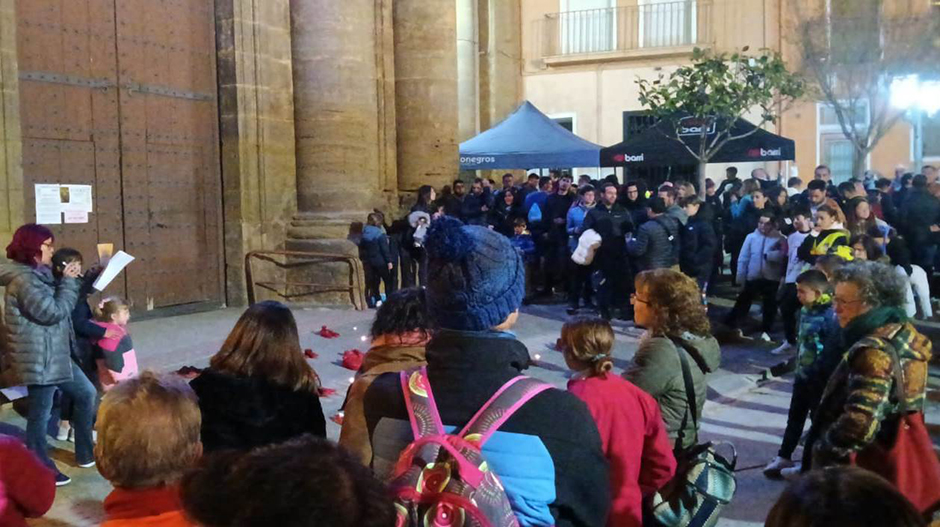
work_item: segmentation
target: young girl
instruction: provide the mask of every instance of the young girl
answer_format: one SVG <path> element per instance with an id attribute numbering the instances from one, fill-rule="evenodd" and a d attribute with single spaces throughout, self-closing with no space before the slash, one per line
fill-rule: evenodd
<path id="1" fill-rule="evenodd" d="M 642 501 L 663 487 L 675 475 L 676 463 L 657 402 L 649 395 L 628 381 L 610 373 L 613 367 L 611 352 L 614 341 L 614 333 L 609 323 L 601 319 L 581 319 L 564 324 L 560 334 L 566 363 L 575 373 L 568 385 L 569 391 L 584 401 L 595 420 L 600 433 L 605 454 L 610 464 L 610 479 L 613 492 L 611 510 L 607 525 L 613 527 L 642 527 Z"/>
<path id="2" fill-rule="evenodd" d="M 97 341 L 97 345 L 100 350 L 100 354 L 96 359 L 99 382 L 105 393 L 121 381 L 138 376 L 138 366 L 137 359 L 130 336 L 127 331 L 126 326 L 130 318 L 129 303 L 122 298 L 112 296 L 102 300 L 94 309 L 96 324 L 112 332 L 113 336 L 107 336 Z"/>

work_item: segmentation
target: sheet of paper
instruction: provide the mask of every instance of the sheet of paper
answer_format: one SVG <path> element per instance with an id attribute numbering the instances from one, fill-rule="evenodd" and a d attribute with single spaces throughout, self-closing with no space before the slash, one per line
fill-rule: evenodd
<path id="1" fill-rule="evenodd" d="M 65 210 L 64 213 L 64 223 L 68 224 L 73 223 L 88 223 L 89 219 L 89 213 L 85 211 Z"/>
<path id="2" fill-rule="evenodd" d="M 118 251 L 110 260 L 107 265 L 93 285 L 96 290 L 103 291 L 118 275 L 124 268 L 134 260 L 134 257 L 122 251 Z"/>
<path id="3" fill-rule="evenodd" d="M 60 189 L 60 185 L 50 184 L 35 184 L 35 190 L 36 212 L 36 223 L 41 224 L 62 224 L 62 206 Z"/>
<path id="4" fill-rule="evenodd" d="M 108 261 L 112 258 L 114 247 L 114 243 L 103 243 L 101 244 L 97 244 L 97 249 L 99 260 L 100 265 L 107 265 Z"/>
<path id="5" fill-rule="evenodd" d="M 62 185 L 62 187 L 68 190 L 68 201 L 64 200 L 65 193 L 62 193 L 63 199 L 62 205 L 65 212 L 72 211 L 76 212 L 81 211 L 88 213 L 93 212 L 93 206 L 92 185 Z"/>
<path id="6" fill-rule="evenodd" d="M 1 393 L 10 401 L 14 401 L 26 397 L 28 392 L 26 386 L 17 386 L 13 387 L 0 389 L 0 393 Z"/>

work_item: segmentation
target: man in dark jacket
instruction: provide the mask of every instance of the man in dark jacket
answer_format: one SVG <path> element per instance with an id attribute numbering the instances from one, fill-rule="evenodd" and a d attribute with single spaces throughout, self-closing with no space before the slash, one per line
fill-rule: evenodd
<path id="1" fill-rule="evenodd" d="M 932 273 L 934 260 L 937 250 L 935 238 L 931 232 L 931 226 L 940 223 L 940 201 L 927 191 L 927 180 L 924 175 L 920 174 L 913 178 L 912 187 L 900 208 L 901 231 L 912 250 L 913 263 L 922 267 L 929 277 Z"/>
<path id="2" fill-rule="evenodd" d="M 680 267 L 683 273 L 695 279 L 703 293 L 706 292 L 707 286 L 712 274 L 715 259 L 714 254 L 717 249 L 717 238 L 713 224 L 714 220 L 710 209 L 698 196 L 693 195 L 682 198 L 680 204 L 688 215 L 689 220 L 682 232 L 681 241 Z"/>
<path id="3" fill-rule="evenodd" d="M 648 270 L 672 267 L 679 264 L 680 232 L 680 224 L 676 218 L 668 214 L 666 205 L 662 198 L 657 197 L 649 201 L 649 214 L 650 220 L 642 225 L 638 230 L 636 237 L 628 240 L 626 246 L 628 254 L 637 259 L 638 270 Z"/>
<path id="4" fill-rule="evenodd" d="M 637 227 L 647 220 L 647 198 L 645 195 L 645 184 L 639 181 L 633 180 L 627 182 L 623 187 L 624 195 L 618 197 L 618 202 L 626 208 L 631 215 L 634 226 Z"/>
<path id="5" fill-rule="evenodd" d="M 458 179 L 453 182 L 451 193 L 447 194 L 442 192 L 441 200 L 444 208 L 444 214 L 461 219 L 462 213 L 463 202 L 465 198 L 465 186 L 464 182 Z"/>
<path id="6" fill-rule="evenodd" d="M 611 319 L 611 310 L 625 305 L 632 289 L 633 281 L 631 269 L 626 256 L 625 235 L 632 232 L 634 228 L 631 216 L 625 208 L 617 203 L 617 185 L 609 182 L 602 185 L 600 203 L 587 215 L 583 224 L 582 232 L 592 229 L 601 236 L 601 245 L 598 249 L 594 261 L 596 266 L 603 276 L 603 282 L 598 288 L 597 295 L 601 317 Z"/>
<path id="7" fill-rule="evenodd" d="M 427 296 L 428 310 L 438 329 L 426 347 L 427 377 L 444 428 L 460 430 L 505 383 L 520 375 L 530 362 L 528 350 L 509 330 L 517 318 L 523 295 L 525 277 L 523 261 L 506 238 L 485 228 L 464 225 L 449 217 L 433 223 L 426 242 L 430 268 Z M 604 525 L 611 504 L 608 471 L 598 430 L 585 404 L 566 391 L 552 388 L 538 393 L 508 418 L 481 448 L 489 468 L 498 475 L 521 525 L 591 526 Z M 373 451 L 371 466 L 376 475 L 384 481 L 391 473 L 403 449 L 414 440 L 399 373 L 379 375 L 364 395 L 364 411 Z"/>
<path id="8" fill-rule="evenodd" d="M 546 199 L 543 221 L 547 228 L 544 244 L 544 275 L 546 279 L 544 294 L 551 295 L 554 288 L 568 289 L 563 283 L 565 271 L 568 267 L 568 236 L 566 228 L 567 215 L 576 196 L 570 192 L 572 180 L 570 175 L 564 175 L 557 182 L 557 190 Z"/>
<path id="9" fill-rule="evenodd" d="M 487 225 L 488 212 L 492 209 L 492 197 L 489 188 L 484 188 L 483 179 L 477 178 L 472 185 L 470 194 L 464 198 L 462 205 L 462 218 L 467 224 L 476 225 Z"/>

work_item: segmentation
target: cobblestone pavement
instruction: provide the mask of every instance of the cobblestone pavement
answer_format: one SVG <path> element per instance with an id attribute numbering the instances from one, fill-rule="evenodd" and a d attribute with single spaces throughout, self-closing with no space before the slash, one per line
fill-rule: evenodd
<path id="1" fill-rule="evenodd" d="M 722 368 L 709 379 L 709 396 L 702 421 L 702 439 L 730 441 L 738 451 L 738 491 L 733 503 L 727 508 L 719 525 L 725 527 L 759 526 L 784 486 L 783 482 L 766 480 L 760 470 L 776 453 L 785 423 L 792 379 L 768 377 L 768 369 L 782 359 L 769 354 L 772 345 L 745 340 L 722 345 Z M 203 367 L 222 342 L 241 312 L 238 308 L 213 312 L 132 323 L 131 330 L 143 368 L 172 371 L 186 365 Z M 318 358 L 310 361 L 322 378 L 325 387 L 335 389 L 337 393 L 322 400 L 327 418 L 338 412 L 353 372 L 341 368 L 341 354 L 346 349 L 367 349 L 366 335 L 374 313 L 335 309 L 299 309 L 296 313 L 303 346 L 318 353 Z M 31 521 L 30 525 L 48 527 L 96 525 L 102 517 L 101 502 L 111 488 L 94 469 L 81 469 L 74 465 L 70 444 L 52 440 L 53 454 L 61 469 L 73 478 L 73 483 L 59 489 L 54 507 L 44 518 Z M 567 372 L 561 355 L 553 346 L 566 316 L 562 305 L 526 307 L 515 330 L 527 346 L 536 364 L 527 373 L 561 387 L 565 386 Z M 614 355 L 617 372 L 628 366 L 642 333 L 627 322 L 614 322 L 617 339 Z M 21 434 L 26 422 L 8 404 L 0 408 L 0 431 Z M 940 398 L 935 391 L 930 398 L 927 420 L 936 436 L 940 436 Z M 324 325 L 340 333 L 340 338 L 328 340 L 313 334 Z M 328 420 L 328 436 L 338 438 L 339 426 Z M 931 385 L 936 390 L 940 385 L 940 371 L 932 371 Z M 717 301 L 716 311 L 728 306 L 727 302 Z"/>

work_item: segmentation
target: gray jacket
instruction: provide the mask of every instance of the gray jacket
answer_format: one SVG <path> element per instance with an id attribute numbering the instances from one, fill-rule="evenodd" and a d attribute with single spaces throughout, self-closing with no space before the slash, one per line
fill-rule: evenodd
<path id="1" fill-rule="evenodd" d="M 64 278 L 57 284 L 48 268 L 35 269 L 16 263 L 0 264 L 0 285 L 5 286 L 4 308 L 2 329 L 3 343 L 0 371 L 7 386 L 24 385 L 51 385 L 72 380 L 71 340 L 72 336 L 71 314 L 78 298 L 81 281 L 76 279 Z"/>

